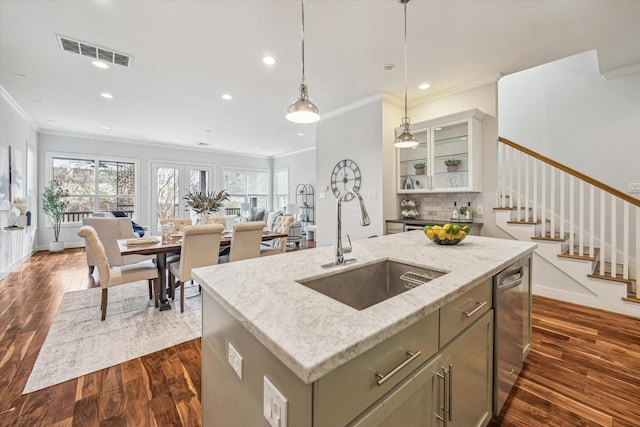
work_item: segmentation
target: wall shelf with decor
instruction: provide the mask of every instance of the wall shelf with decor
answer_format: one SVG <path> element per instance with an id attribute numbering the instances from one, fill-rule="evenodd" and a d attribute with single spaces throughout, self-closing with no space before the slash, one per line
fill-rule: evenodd
<path id="1" fill-rule="evenodd" d="M 311 184 L 298 184 L 296 188 L 296 204 L 298 205 L 299 213 L 299 218 L 303 226 L 303 232 L 305 232 L 308 225 L 315 225 L 315 210 L 314 189 Z"/>
<path id="2" fill-rule="evenodd" d="M 396 148 L 397 172 L 397 193 L 451 192 L 480 192 L 481 125 L 481 121 L 484 117 L 484 112 L 474 109 L 412 125 L 412 132 L 420 144 L 414 148 Z M 402 131 L 398 127 L 397 132 Z"/>

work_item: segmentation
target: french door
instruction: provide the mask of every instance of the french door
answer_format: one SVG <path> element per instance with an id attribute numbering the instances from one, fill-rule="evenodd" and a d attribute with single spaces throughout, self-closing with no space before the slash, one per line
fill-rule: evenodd
<path id="1" fill-rule="evenodd" d="M 181 164 L 157 162 L 152 162 L 152 224 L 153 230 L 159 231 L 160 219 L 188 218 L 195 219 L 196 214 L 187 207 L 183 197 L 190 191 L 208 192 L 213 190 L 213 167 L 201 164 Z"/>

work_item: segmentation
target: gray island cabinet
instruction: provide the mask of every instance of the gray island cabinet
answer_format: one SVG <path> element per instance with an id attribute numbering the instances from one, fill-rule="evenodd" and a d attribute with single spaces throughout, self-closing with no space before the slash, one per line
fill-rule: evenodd
<path id="1" fill-rule="evenodd" d="M 438 246 L 429 241 L 420 230 L 354 242 L 352 255 L 358 262 L 324 270 L 319 266 L 332 258 L 332 247 L 327 247 L 197 269 L 193 271 L 203 290 L 202 367 L 202 406 L 204 426 L 314 426 L 484 426 L 492 417 L 494 346 L 494 276 L 512 263 L 529 255 L 536 248 L 533 243 L 470 236 L 457 246 Z M 430 276 L 429 281 L 365 308 L 354 308 L 352 303 L 323 289 L 311 286 L 335 275 L 349 280 L 338 280 L 339 288 L 368 290 L 353 281 L 353 270 L 373 271 L 374 266 L 383 264 L 409 268 L 404 280 Z M 371 276 L 366 283 L 378 282 L 377 277 Z M 398 273 L 388 266 L 394 277 Z"/>

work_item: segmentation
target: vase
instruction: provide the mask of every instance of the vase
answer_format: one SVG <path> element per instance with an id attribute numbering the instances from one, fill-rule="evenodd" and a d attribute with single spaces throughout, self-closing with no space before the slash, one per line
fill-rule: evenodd
<path id="1" fill-rule="evenodd" d="M 51 241 L 49 244 L 49 252 L 62 252 L 64 249 L 64 242 L 60 241 Z"/>
<path id="2" fill-rule="evenodd" d="M 419 168 L 415 169 L 416 176 L 417 175 L 424 175 L 425 173 L 425 169 L 423 168 Z"/>
<path id="3" fill-rule="evenodd" d="M 447 171 L 450 172 L 454 172 L 458 170 L 458 165 L 447 165 Z"/>

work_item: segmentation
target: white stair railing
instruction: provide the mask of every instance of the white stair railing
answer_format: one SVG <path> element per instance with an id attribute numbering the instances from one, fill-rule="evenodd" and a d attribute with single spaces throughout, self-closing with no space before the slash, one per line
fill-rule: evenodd
<path id="1" fill-rule="evenodd" d="M 595 251 L 599 247 L 597 275 L 626 280 L 636 279 L 640 270 L 640 201 L 609 186 L 504 138 L 499 138 L 498 185 L 497 208 L 515 208 L 515 215 L 511 216 L 517 221 L 540 221 L 540 235 L 567 237 L 568 251 L 573 255 L 594 257 Z"/>

